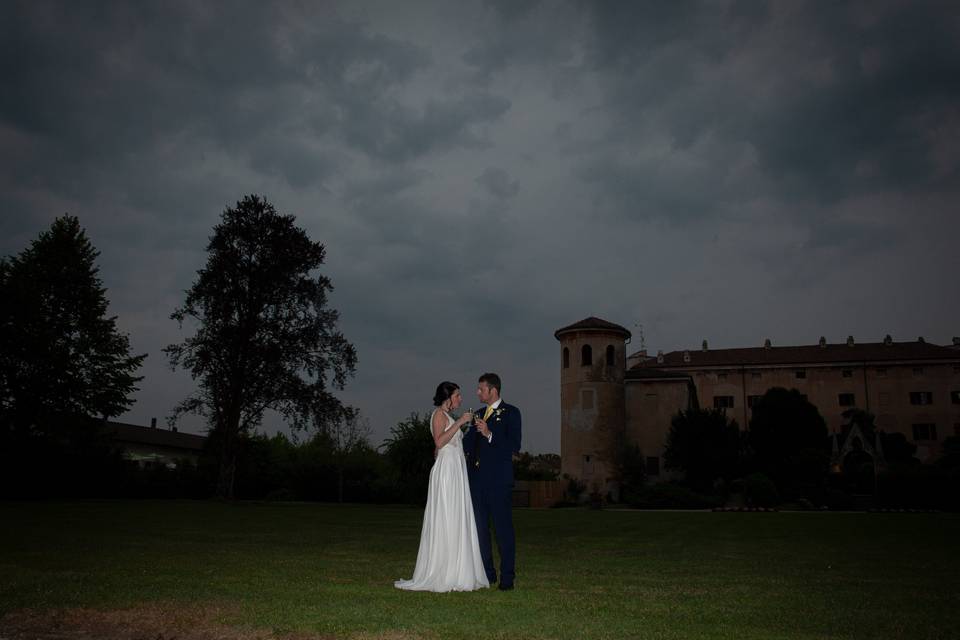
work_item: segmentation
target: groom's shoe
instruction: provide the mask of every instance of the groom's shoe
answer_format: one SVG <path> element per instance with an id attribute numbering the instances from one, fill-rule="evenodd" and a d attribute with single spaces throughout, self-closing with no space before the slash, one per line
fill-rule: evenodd
<path id="1" fill-rule="evenodd" d="M 510 584 L 500 583 L 498 587 L 498 590 L 503 591 L 509 591 L 514 589 L 514 585 L 512 583 Z"/>
<path id="2" fill-rule="evenodd" d="M 490 576 L 486 576 L 488 577 L 488 581 L 491 586 L 497 583 L 497 576 L 495 573 L 492 577 Z"/>

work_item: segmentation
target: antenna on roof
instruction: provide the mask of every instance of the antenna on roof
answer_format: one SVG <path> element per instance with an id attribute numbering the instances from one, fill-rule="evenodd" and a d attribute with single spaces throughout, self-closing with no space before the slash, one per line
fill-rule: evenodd
<path id="1" fill-rule="evenodd" d="M 640 350 L 646 350 L 645 342 L 645 338 L 643 329 L 643 325 L 640 323 L 635 323 L 634 326 L 638 328 L 640 339 Z"/>

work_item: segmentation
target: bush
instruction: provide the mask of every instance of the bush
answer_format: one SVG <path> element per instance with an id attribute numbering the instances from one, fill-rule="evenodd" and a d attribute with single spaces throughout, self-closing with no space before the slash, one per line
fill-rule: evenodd
<path id="1" fill-rule="evenodd" d="M 640 508 L 708 509 L 721 506 L 720 500 L 714 497 L 701 494 L 681 485 L 673 483 L 658 483 L 645 488 L 636 495 L 631 502 L 632 506 Z"/>
<path id="2" fill-rule="evenodd" d="M 743 484 L 744 496 L 748 506 L 763 507 L 774 507 L 780 504 L 780 498 L 776 487 L 771 479 L 763 473 L 754 473 L 744 479 Z"/>
<path id="3" fill-rule="evenodd" d="M 565 501 L 570 502 L 575 504 L 579 502 L 581 496 L 586 489 L 586 484 L 572 477 L 564 476 L 569 479 L 568 485 L 565 494 Z"/>

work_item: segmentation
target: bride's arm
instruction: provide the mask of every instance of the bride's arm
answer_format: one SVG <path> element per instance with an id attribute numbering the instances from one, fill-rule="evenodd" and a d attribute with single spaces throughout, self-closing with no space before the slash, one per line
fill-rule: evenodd
<path id="1" fill-rule="evenodd" d="M 447 420 L 444 413 L 438 410 L 434 412 L 431 426 L 434 442 L 437 449 L 441 448 L 451 440 L 458 431 L 460 426 L 465 423 L 465 419 L 462 417 L 453 424 L 447 430 Z"/>

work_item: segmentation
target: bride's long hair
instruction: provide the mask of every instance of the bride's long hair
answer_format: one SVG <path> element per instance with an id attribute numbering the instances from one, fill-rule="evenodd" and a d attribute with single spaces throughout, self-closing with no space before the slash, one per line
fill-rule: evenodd
<path id="1" fill-rule="evenodd" d="M 444 381 L 439 384 L 433 399 L 433 404 L 438 407 L 451 397 L 454 392 L 459 389 L 459 385 L 449 381 Z"/>

